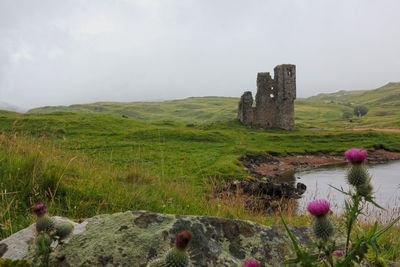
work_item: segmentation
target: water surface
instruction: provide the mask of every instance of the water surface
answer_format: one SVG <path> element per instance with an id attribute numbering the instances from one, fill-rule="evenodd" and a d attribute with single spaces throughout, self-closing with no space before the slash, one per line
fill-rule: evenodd
<path id="1" fill-rule="evenodd" d="M 298 202 L 299 206 L 299 213 L 304 212 L 308 202 L 315 199 L 326 199 L 330 201 L 332 205 L 332 210 L 339 213 L 343 212 L 343 200 L 347 197 L 329 186 L 329 184 L 338 188 L 342 187 L 347 191 L 350 187 L 346 182 L 345 177 L 348 166 L 334 166 L 336 167 L 323 168 L 295 173 L 292 177 L 292 181 L 299 182 L 306 184 L 307 190 Z M 394 161 L 389 163 L 366 166 L 372 176 L 371 184 L 373 185 L 376 199 L 376 202 L 388 210 L 387 212 L 383 212 L 369 205 L 366 207 L 369 215 L 379 216 L 382 222 L 386 222 L 396 215 L 400 215 L 400 161 Z"/>

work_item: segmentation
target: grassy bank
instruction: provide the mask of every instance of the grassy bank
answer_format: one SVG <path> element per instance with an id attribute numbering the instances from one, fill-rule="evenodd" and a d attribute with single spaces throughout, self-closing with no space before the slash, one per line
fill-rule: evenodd
<path id="1" fill-rule="evenodd" d="M 238 160 L 242 155 L 268 152 L 281 155 L 300 153 L 325 152 L 338 154 L 352 147 L 358 147 L 370 150 L 377 148 L 400 151 L 399 134 L 393 133 L 338 131 L 314 131 L 298 129 L 294 131 L 249 129 L 235 121 L 189 126 L 171 121 L 145 122 L 111 115 L 62 113 L 40 114 L 22 114 L 1 112 L 0 134 L 1 234 L 2 238 L 28 225 L 34 219 L 30 214 L 31 205 L 42 201 L 49 204 L 51 213 L 77 219 L 87 218 L 97 214 L 137 209 L 142 209 L 165 213 L 210 215 L 253 220 L 267 225 L 280 223 L 279 217 L 268 217 L 259 212 L 244 212 L 246 197 L 240 194 L 217 198 L 211 194 L 212 186 L 241 177 L 249 177 Z M 396 251 L 400 250 L 398 231 L 393 230 L 384 236 L 385 257 L 397 259 Z M 286 211 L 288 224 L 306 224 L 311 219 L 307 216 L 295 217 L 290 215 L 290 211 Z"/>

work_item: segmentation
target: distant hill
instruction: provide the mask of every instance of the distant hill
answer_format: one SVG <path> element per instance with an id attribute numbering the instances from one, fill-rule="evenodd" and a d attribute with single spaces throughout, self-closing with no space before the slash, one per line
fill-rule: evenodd
<path id="1" fill-rule="evenodd" d="M 239 99 L 231 97 L 211 97 L 191 97 L 184 99 L 159 102 L 100 102 L 89 104 L 82 104 L 66 106 L 49 106 L 32 109 L 27 112 L 32 113 L 47 113 L 57 111 L 61 111 L 83 113 L 95 113 L 112 114 L 121 116 L 123 115 L 134 119 L 150 121 L 163 120 L 169 120 L 184 123 L 202 123 L 228 120 L 235 118 Z"/>
<path id="2" fill-rule="evenodd" d="M 400 128 L 400 83 L 393 83 L 393 82 L 379 88 L 371 90 L 347 91 L 343 91 L 327 94 L 321 94 L 305 99 L 298 99 L 296 102 L 296 108 L 295 113 L 297 125 L 308 127 L 314 127 L 318 125 L 323 128 L 361 128 L 365 127 L 382 128 Z M 370 110 L 365 117 L 359 118 L 354 117 L 349 120 L 343 119 L 342 116 L 344 111 L 352 111 L 356 105 L 364 105 Z"/>
<path id="3" fill-rule="evenodd" d="M 21 108 L 11 104 L 5 102 L 1 102 L 0 100 L 0 110 L 4 110 L 17 112 L 22 113 L 26 111 L 26 109 Z"/>
<path id="4" fill-rule="evenodd" d="M 296 99 L 295 106 L 296 126 L 308 128 L 320 127 L 325 128 L 346 128 L 369 127 L 392 128 L 400 128 L 400 83 L 389 83 L 385 86 L 372 90 L 348 91 L 339 91 L 335 93 L 321 94 L 312 97 Z M 81 113 L 95 113 L 112 114 L 140 120 L 152 121 L 161 120 L 167 120 L 190 124 L 217 122 L 236 118 L 237 108 L 239 98 L 229 97 L 211 97 L 192 97 L 180 100 L 157 102 L 131 102 L 127 103 L 115 102 L 103 102 L 65 106 L 52 106 L 37 108 L 27 111 L 31 113 L 46 113 L 58 111 Z M 343 111 L 352 111 L 356 105 L 365 104 L 369 109 L 368 114 L 361 119 L 353 117 L 350 121 L 342 119 Z"/>
<path id="5" fill-rule="evenodd" d="M 308 98 L 308 100 L 314 101 L 318 100 L 323 101 L 334 101 L 342 103 L 354 103 L 368 105 L 374 105 L 379 106 L 383 104 L 397 104 L 392 102 L 394 101 L 400 104 L 400 83 L 391 82 L 380 88 L 372 90 L 344 91 L 346 90 L 339 91 L 334 93 L 326 94 L 319 94 L 315 96 Z"/>

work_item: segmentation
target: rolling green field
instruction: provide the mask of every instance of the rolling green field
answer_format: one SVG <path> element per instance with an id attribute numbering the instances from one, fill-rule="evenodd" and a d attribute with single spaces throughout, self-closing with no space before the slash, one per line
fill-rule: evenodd
<path id="1" fill-rule="evenodd" d="M 239 159 L 246 154 L 270 153 L 281 155 L 321 152 L 339 154 L 352 147 L 364 148 L 371 151 L 380 148 L 400 152 L 400 134 L 371 131 L 356 132 L 351 130 L 344 130 L 347 122 L 340 118 L 344 109 L 352 109 L 347 94 L 343 96 L 320 95 L 315 98 L 298 100 L 296 104 L 296 131 L 252 129 L 242 126 L 234 117 L 238 98 L 196 98 L 158 103 L 129 103 L 125 108 L 129 110 L 129 105 L 136 106 L 136 112 L 142 116 L 140 120 L 124 111 L 121 104 L 105 103 L 79 106 L 78 113 L 59 111 L 49 113 L 39 109 L 26 114 L 0 111 L 0 212 L 1 216 L 0 238 L 4 238 L 33 222 L 34 218 L 31 214 L 31 207 L 38 202 L 48 203 L 51 213 L 80 220 L 97 214 L 140 209 L 165 213 L 207 215 L 246 219 L 269 225 L 280 223 L 279 216 L 269 216 L 259 211 L 245 211 L 246 197 L 241 195 L 218 197 L 212 193 L 213 187 L 239 178 L 251 178 L 245 171 Z M 399 261 L 400 237 L 398 229 L 394 228 L 383 237 L 384 257 Z M 372 125 L 378 128 L 376 110 L 388 111 L 392 109 L 373 105 L 372 97 L 368 97 L 370 113 L 350 125 Z M 380 127 L 399 128 L 399 112 L 395 110 L 396 101 L 390 102 L 394 111 Z M 294 216 L 288 212 L 285 219 L 291 224 L 308 224 L 311 216 Z M 100 112 L 114 114 L 99 114 L 98 109 L 83 114 L 88 107 L 94 107 L 109 105 L 110 110 L 104 110 Z M 389 90 L 390 84 L 373 92 L 379 100 L 381 90 Z M 318 131 L 306 129 L 300 127 L 324 128 Z M 178 104 L 184 110 L 174 114 Z M 395 84 L 394 92 L 400 91 L 400 84 Z M 357 95 L 356 100 L 368 101 Z M 154 111 L 150 107 L 166 111 Z M 170 120 L 151 121 L 166 118 Z"/>
<path id="2" fill-rule="evenodd" d="M 384 86 L 374 90 L 350 91 L 341 91 L 330 94 L 321 94 L 305 99 L 297 99 L 295 103 L 296 126 L 307 128 L 313 127 L 327 129 L 343 129 L 368 127 L 400 129 L 400 83 L 389 83 Z M 58 111 L 85 113 L 100 113 L 105 114 L 124 115 L 134 119 L 148 121 L 169 120 L 187 124 L 198 124 L 236 119 L 237 107 L 239 98 L 223 97 L 192 97 L 187 99 L 158 102 L 136 102 L 124 103 L 110 102 L 65 106 L 43 107 L 30 110 L 29 113 L 46 113 Z M 353 117 L 351 122 L 347 119 L 342 119 L 343 111 L 353 111 L 354 106 L 363 104 L 369 108 L 368 114 L 361 119 Z"/>

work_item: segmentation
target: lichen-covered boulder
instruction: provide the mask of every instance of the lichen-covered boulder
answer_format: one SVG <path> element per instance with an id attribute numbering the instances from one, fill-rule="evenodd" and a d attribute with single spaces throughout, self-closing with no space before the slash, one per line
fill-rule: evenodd
<path id="1" fill-rule="evenodd" d="M 28 227 L 16 233 L 5 239 L 0 241 L 0 258 L 5 258 L 14 260 L 23 259 L 29 258 L 34 252 L 34 240 L 37 234 L 36 229 L 36 224 L 33 224 Z M 74 229 L 72 235 L 76 235 L 81 233 L 81 232 L 85 231 L 86 222 L 79 224 L 62 217 L 56 216 L 52 218 L 58 223 L 64 223 L 68 222 L 74 226 Z"/>
<path id="2" fill-rule="evenodd" d="M 161 255 L 171 247 L 177 233 L 189 229 L 194 235 L 188 251 L 191 256 L 192 266 L 201 267 L 219 266 L 240 267 L 250 257 L 260 262 L 260 266 L 278 266 L 281 261 L 293 254 L 292 245 L 283 226 L 266 226 L 248 221 L 227 219 L 215 217 L 198 216 L 165 215 L 144 211 L 134 211 L 93 217 L 80 224 L 75 224 L 74 232 L 66 244 L 58 246 L 52 254 L 51 258 L 55 266 L 132 266 L 145 267 L 147 263 Z M 13 259 L 24 258 L 33 259 L 33 245 L 34 231 L 30 230 L 31 226 L 19 232 L 0 242 L 0 246 L 6 252 L 0 256 Z M 299 243 L 305 245 L 309 243 L 307 227 L 293 226 L 291 228 Z"/>

